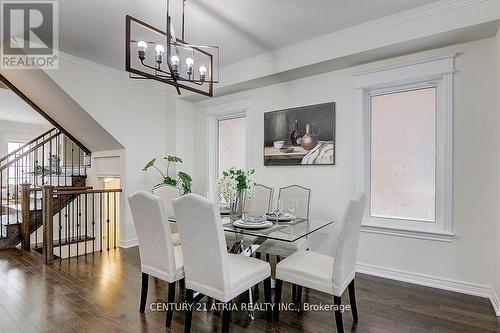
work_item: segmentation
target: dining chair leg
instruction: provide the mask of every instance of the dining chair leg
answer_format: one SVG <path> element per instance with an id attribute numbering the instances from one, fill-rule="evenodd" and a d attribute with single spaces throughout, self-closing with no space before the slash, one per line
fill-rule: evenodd
<path id="1" fill-rule="evenodd" d="M 292 294 L 291 299 L 292 297 L 292 302 L 295 302 L 297 297 L 297 286 L 295 284 L 291 284 L 291 288 Z"/>
<path id="2" fill-rule="evenodd" d="M 180 281 L 179 279 L 179 286 L 180 290 L 185 290 L 185 279 L 181 279 Z"/>
<path id="3" fill-rule="evenodd" d="M 229 331 L 230 316 L 231 310 L 230 311 L 231 305 L 231 301 L 225 303 L 222 316 L 222 332 L 224 333 L 228 333 Z"/>
<path id="4" fill-rule="evenodd" d="M 336 305 L 337 310 L 335 310 L 335 320 L 337 331 L 337 333 L 344 333 L 343 325 L 343 321 L 341 309 L 341 297 L 335 296 L 334 297 L 334 305 Z"/>
<path id="5" fill-rule="evenodd" d="M 282 288 L 283 282 L 282 280 L 276 279 L 275 282 L 275 291 L 274 310 L 274 320 L 277 321 L 279 320 L 279 315 L 282 292 Z"/>
<path id="6" fill-rule="evenodd" d="M 357 323 L 358 321 L 358 314 L 356 300 L 355 289 L 354 278 L 349 285 L 348 288 L 349 292 L 349 296 L 350 302 L 353 318 L 354 323 Z"/>
<path id="7" fill-rule="evenodd" d="M 185 325 L 184 331 L 185 333 L 189 333 L 191 328 L 192 317 L 194 304 L 193 295 L 194 297 L 194 291 L 190 289 L 186 289 L 186 296 L 187 308 L 185 316 Z"/>
<path id="8" fill-rule="evenodd" d="M 302 296 L 302 290 L 303 290 L 302 286 L 298 285 L 296 285 L 296 303 L 300 305 L 301 304 Z"/>
<path id="9" fill-rule="evenodd" d="M 254 290 L 254 300 L 257 300 L 259 296 L 259 283 L 255 285 Z M 261 253 L 257 252 L 256 251 L 255 256 L 256 258 L 260 260 L 261 258 Z"/>
<path id="10" fill-rule="evenodd" d="M 147 299 L 148 288 L 149 280 L 149 276 L 148 274 L 143 272 L 142 275 L 141 297 L 140 302 L 140 313 L 144 313 Z"/>
<path id="11" fill-rule="evenodd" d="M 264 280 L 264 290 L 265 298 L 266 314 L 267 320 L 270 321 L 272 320 L 272 313 L 271 302 L 272 304 L 271 295 L 271 277 L 269 277 Z"/>
<path id="12" fill-rule="evenodd" d="M 168 283 L 168 304 L 166 317 L 165 326 L 170 329 L 172 321 L 173 317 L 173 311 L 175 299 L 176 283 L 177 282 L 170 282 L 172 283 Z"/>

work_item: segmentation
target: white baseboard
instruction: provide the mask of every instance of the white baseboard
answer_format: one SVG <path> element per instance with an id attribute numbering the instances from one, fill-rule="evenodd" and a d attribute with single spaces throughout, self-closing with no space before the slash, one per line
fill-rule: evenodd
<path id="1" fill-rule="evenodd" d="M 356 271 L 360 273 L 409 283 L 440 289 L 491 299 L 490 300 L 497 316 L 500 316 L 500 300 L 494 289 L 492 287 L 448 279 L 439 278 L 415 273 L 412 273 L 375 266 L 364 264 L 357 264 Z"/>
<path id="2" fill-rule="evenodd" d="M 495 310 L 496 314 L 496 316 L 500 317 L 500 299 L 494 288 L 491 288 L 490 300 Z"/>
<path id="3" fill-rule="evenodd" d="M 119 240 L 118 245 L 121 248 L 125 248 L 125 249 L 133 247 L 138 246 L 138 240 L 136 239 L 131 240 L 123 241 L 125 240 Z"/>

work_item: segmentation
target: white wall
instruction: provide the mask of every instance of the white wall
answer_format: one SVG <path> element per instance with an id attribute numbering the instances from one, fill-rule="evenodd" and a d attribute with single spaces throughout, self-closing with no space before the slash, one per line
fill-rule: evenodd
<path id="1" fill-rule="evenodd" d="M 124 174 L 120 176 L 123 190 L 122 201 L 125 210 L 121 220 L 120 235 L 120 246 L 133 246 L 136 242 L 136 233 L 126 197 L 137 190 L 147 190 L 162 180 L 153 172 L 143 172 L 142 168 L 152 157 L 162 157 L 169 153 L 175 152 L 175 92 L 169 86 L 149 83 L 143 81 L 129 79 L 127 73 L 69 56 L 63 54 L 60 58 L 59 69 L 48 71 L 49 75 L 85 110 L 125 148 L 124 154 Z"/>
<path id="2" fill-rule="evenodd" d="M 452 243 L 367 233 L 362 233 L 358 258 L 359 263 L 483 286 L 491 286 L 494 273 L 492 258 L 494 247 L 492 230 L 496 221 L 496 184 L 490 179 L 498 170 L 496 155 L 495 128 L 497 95 L 493 83 L 496 79 L 496 41 L 489 39 L 365 65 L 244 92 L 197 103 L 195 113 L 196 122 L 194 152 L 196 190 L 201 192 L 206 189 L 207 157 L 206 118 L 203 114 L 205 106 L 249 98 L 247 138 L 247 168 L 256 168 L 256 178 L 258 182 L 276 187 L 296 183 L 312 188 L 311 215 L 320 218 L 331 218 L 340 221 L 349 199 L 353 198 L 359 185 L 360 171 L 359 146 L 361 131 L 360 117 L 356 114 L 353 73 L 361 70 L 444 53 L 459 52 L 456 62 L 454 126 L 454 184 L 453 201 L 454 227 L 457 237 Z M 336 135 L 337 157 L 335 166 L 297 167 L 264 167 L 262 154 L 263 140 L 263 113 L 269 111 L 331 101 L 336 101 Z M 334 242 L 330 240 L 320 246 L 322 251 L 330 252 Z"/>

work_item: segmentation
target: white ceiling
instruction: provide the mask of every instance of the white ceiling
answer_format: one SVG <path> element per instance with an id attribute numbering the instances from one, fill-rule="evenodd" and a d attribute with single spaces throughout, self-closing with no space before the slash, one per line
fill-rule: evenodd
<path id="1" fill-rule="evenodd" d="M 438 1 L 436 0 L 206 0 L 188 0 L 186 7 L 186 42 L 220 46 L 221 65 L 227 65 L 290 45 L 372 20 Z M 165 0 L 87 0 L 83 1 L 59 0 L 60 36 L 60 49 L 68 53 L 109 66 L 124 69 L 124 49 L 125 15 L 129 14 L 162 29 L 165 25 Z M 171 0 L 171 9 L 178 32 L 181 0 Z"/>
<path id="2" fill-rule="evenodd" d="M 9 121 L 26 123 L 37 124 L 49 124 L 46 120 L 30 106 L 13 92 L 8 89 L 0 89 L 0 121 Z"/>

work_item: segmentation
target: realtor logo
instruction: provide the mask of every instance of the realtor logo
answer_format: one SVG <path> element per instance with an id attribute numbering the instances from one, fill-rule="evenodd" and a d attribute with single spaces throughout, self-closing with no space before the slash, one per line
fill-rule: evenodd
<path id="1" fill-rule="evenodd" d="M 45 68 L 58 69 L 58 57 L 57 53 L 58 45 L 58 1 L 1 1 L 1 59 L 0 64 L 1 68 L 16 69 Z"/>

